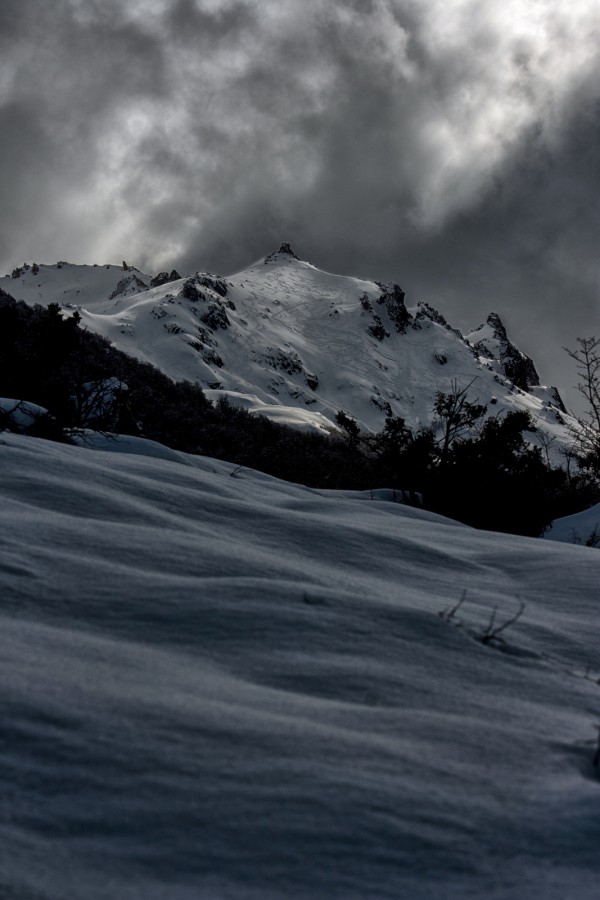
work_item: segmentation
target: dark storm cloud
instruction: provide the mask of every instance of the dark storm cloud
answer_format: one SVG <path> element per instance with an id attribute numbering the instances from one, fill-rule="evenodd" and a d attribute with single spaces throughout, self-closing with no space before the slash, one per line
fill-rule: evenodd
<path id="1" fill-rule="evenodd" d="M 159 41 L 127 23 L 111 23 L 107 8 L 89 4 L 83 21 L 78 15 L 75 3 L 57 7 L 42 3 L 6 2 L 2 3 L 0 83 L 0 120 L 2 124 L 0 147 L 0 203 L 7 214 L 2 231 L 2 259 L 13 263 L 16 253 L 30 257 L 43 257 L 73 248 L 76 256 L 93 245 L 95 233 L 112 226 L 105 220 L 95 221 L 94 177 L 101 164 L 101 140 L 111 129 L 116 112 L 123 103 L 167 92 L 160 76 L 163 56 Z"/>
<path id="2" fill-rule="evenodd" d="M 598 230 L 598 45 L 600 14 L 592 3 L 473 0 L 331 0 L 260 0 L 63 0 L 55 5 L 33 0 L 5 0 L 0 7 L 0 201 L 3 212 L 0 265 L 6 269 L 26 259 L 130 260 L 144 267 L 211 268 L 229 272 L 268 251 L 283 238 L 296 242 L 299 253 L 325 268 L 402 281 L 414 300 L 425 297 L 463 325 L 476 324 L 492 307 L 508 318 L 522 344 L 542 361 L 543 374 L 554 378 L 562 343 L 598 329 L 596 238 Z"/>

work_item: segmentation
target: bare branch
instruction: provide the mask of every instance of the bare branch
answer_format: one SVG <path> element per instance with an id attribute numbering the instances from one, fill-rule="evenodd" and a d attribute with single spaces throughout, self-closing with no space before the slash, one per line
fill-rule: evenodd
<path id="1" fill-rule="evenodd" d="M 465 587 L 459 600 L 455 605 L 455 606 L 444 611 L 439 614 L 441 618 L 442 618 L 446 621 L 452 620 L 465 601 L 467 596 L 467 590 Z"/>
<path id="2" fill-rule="evenodd" d="M 487 628 L 483 633 L 480 639 L 482 643 L 487 644 L 496 639 L 500 634 L 519 620 L 523 613 L 525 608 L 525 603 L 519 599 L 519 608 L 515 614 L 510 618 L 506 620 L 498 626 L 494 627 L 497 610 L 497 606 L 494 609 Z"/>
<path id="3" fill-rule="evenodd" d="M 593 336 L 588 338 L 576 338 L 580 348 L 576 350 L 564 348 L 570 358 L 575 361 L 579 380 L 577 388 L 586 403 L 586 410 L 582 417 L 578 417 L 577 424 L 572 430 L 577 450 L 582 457 L 600 453 L 600 339 Z"/>

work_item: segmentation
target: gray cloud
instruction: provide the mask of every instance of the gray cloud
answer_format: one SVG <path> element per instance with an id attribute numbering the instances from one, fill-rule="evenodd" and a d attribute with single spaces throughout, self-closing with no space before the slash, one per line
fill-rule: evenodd
<path id="1" fill-rule="evenodd" d="M 35 0 L 4 0 L 0 12 L 0 200 L 4 215 L 0 238 L 0 266 L 7 270 L 25 259 L 91 261 L 130 259 L 149 270 L 169 266 L 233 271 L 271 249 L 281 239 L 291 240 L 303 256 L 328 269 L 401 281 L 413 299 L 427 298 L 463 326 L 477 324 L 492 307 L 506 317 L 521 345 L 541 361 L 542 374 L 567 386 L 573 379 L 559 347 L 579 334 L 597 332 L 598 136 L 600 10 L 592 3 L 473 0 L 335 0 L 331 2 L 283 0 L 66 0 L 50 5 Z"/>

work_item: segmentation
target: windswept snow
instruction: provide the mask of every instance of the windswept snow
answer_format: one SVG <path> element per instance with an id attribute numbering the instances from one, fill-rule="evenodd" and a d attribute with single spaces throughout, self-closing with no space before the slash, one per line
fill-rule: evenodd
<path id="1" fill-rule="evenodd" d="M 342 494 L 301 488 L 230 464 L 168 451 L 142 439 L 95 440 L 94 447 L 70 447 L 16 435 L 0 435 L 1 696 L 3 712 L 1 788 L 5 800 L 0 835 L 0 897 L 42 900 L 136 898 L 143 900 L 202 898 L 410 898 L 414 900 L 519 900 L 530 895 L 552 900 L 598 898 L 599 785 L 594 765 L 600 697 L 599 554 L 585 548 L 474 530 L 386 499 L 387 492 Z M 496 646 L 480 642 L 495 607 L 497 624 L 514 615 L 521 598 L 525 611 Z"/>

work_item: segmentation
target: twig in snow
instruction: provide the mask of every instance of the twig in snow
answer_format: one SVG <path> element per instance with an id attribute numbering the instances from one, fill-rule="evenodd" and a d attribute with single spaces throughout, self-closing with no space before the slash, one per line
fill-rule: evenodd
<path id="1" fill-rule="evenodd" d="M 487 627 L 478 638 L 480 642 L 486 645 L 497 639 L 500 634 L 518 621 L 524 612 L 525 607 L 525 603 L 519 599 L 519 608 L 513 616 L 496 626 L 495 624 L 497 612 L 497 607 L 494 607 Z"/>
<path id="2" fill-rule="evenodd" d="M 440 617 L 446 621 L 451 621 L 454 617 L 465 601 L 467 596 L 467 589 L 465 588 L 462 593 L 461 597 L 454 607 L 445 610 L 439 613 Z"/>

